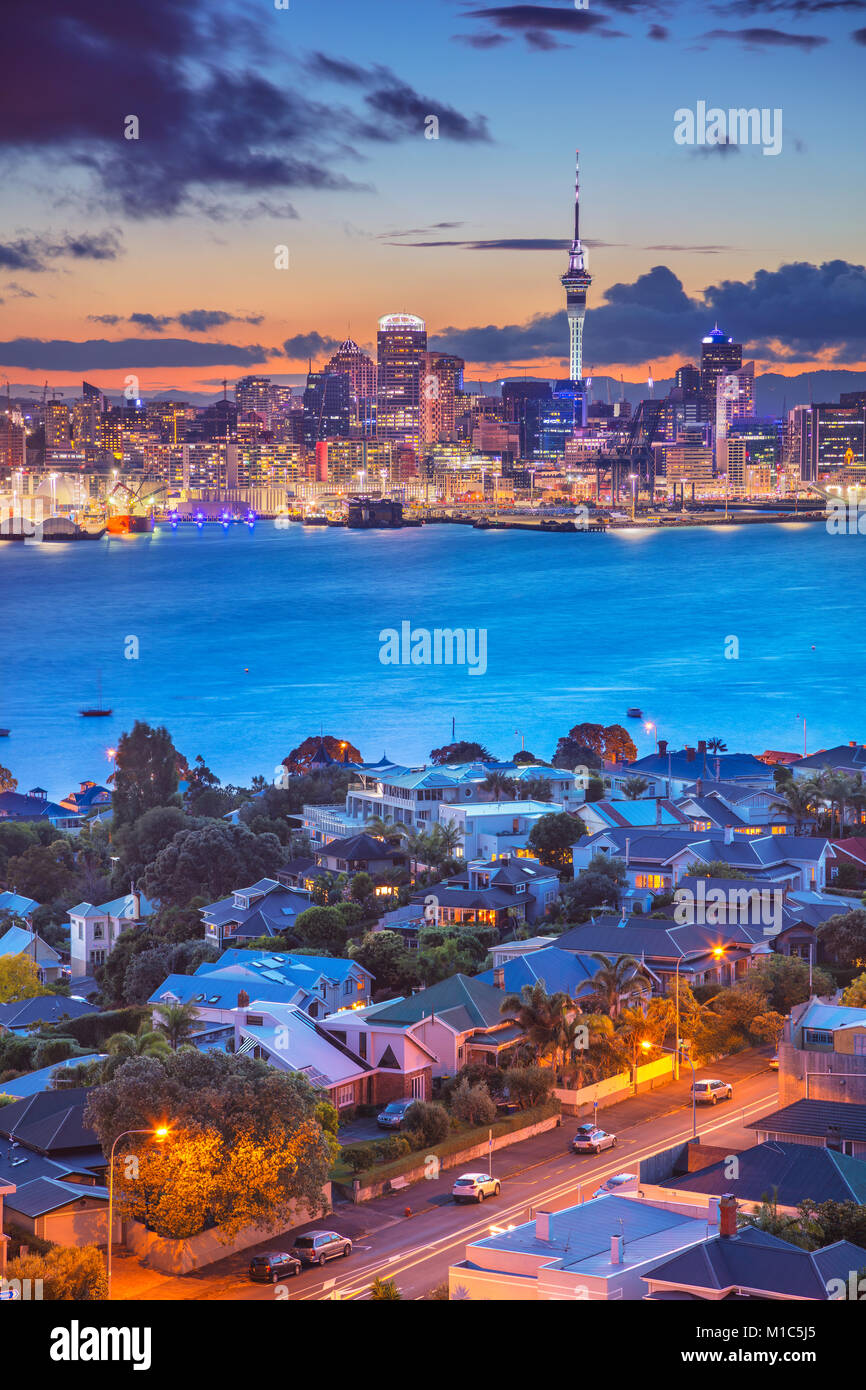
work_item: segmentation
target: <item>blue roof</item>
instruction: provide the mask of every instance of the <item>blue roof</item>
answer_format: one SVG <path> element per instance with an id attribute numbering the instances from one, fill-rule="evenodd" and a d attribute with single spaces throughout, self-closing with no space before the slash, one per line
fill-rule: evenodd
<path id="1" fill-rule="evenodd" d="M 35 944 L 37 953 L 36 960 L 37 965 L 52 966 L 59 964 L 59 955 L 44 943 L 41 938 L 24 928 L 13 926 L 8 929 L 0 939 L 0 956 L 18 955 L 27 952 L 32 953 Z"/>
<path id="2" fill-rule="evenodd" d="M 814 1002 L 798 1020 L 798 1027 L 820 1029 L 829 1031 L 857 1026 L 861 1027 L 866 1026 L 866 1008 L 848 1007 Z"/>
<path id="3" fill-rule="evenodd" d="M 28 1097 L 50 1089 L 51 1080 L 55 1074 L 67 1068 L 99 1060 L 106 1054 L 88 1054 L 83 1056 L 70 1058 L 63 1062 L 29 1073 L 10 1081 L 0 1083 L 0 1092 L 22 1098 Z"/>
<path id="4" fill-rule="evenodd" d="M 38 908 L 39 904 L 36 900 L 9 890 L 0 892 L 0 914 L 6 914 L 22 916 L 26 916 Z"/>
<path id="5" fill-rule="evenodd" d="M 599 963 L 582 954 L 563 950 L 554 945 L 510 959 L 503 964 L 505 989 L 510 993 L 519 993 L 523 986 L 542 980 L 548 993 L 563 992 L 574 998 L 598 972 Z M 490 985 L 495 983 L 495 970 L 491 970 L 479 974 L 476 978 Z"/>

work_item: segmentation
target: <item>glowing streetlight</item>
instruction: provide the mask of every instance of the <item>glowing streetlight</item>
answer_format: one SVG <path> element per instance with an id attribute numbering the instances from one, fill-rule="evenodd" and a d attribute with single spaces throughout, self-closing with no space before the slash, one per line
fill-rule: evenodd
<path id="1" fill-rule="evenodd" d="M 118 1135 L 111 1146 L 109 1162 L 109 1199 L 106 1259 L 106 1267 L 108 1291 L 107 1298 L 111 1300 L 113 1221 L 114 1192 L 113 1179 L 113 1169 L 115 1149 L 120 1140 L 131 1135 L 148 1134 L 157 1142 L 161 1143 L 171 1136 L 171 1131 L 165 1123 L 152 1128 L 131 1129 Z"/>

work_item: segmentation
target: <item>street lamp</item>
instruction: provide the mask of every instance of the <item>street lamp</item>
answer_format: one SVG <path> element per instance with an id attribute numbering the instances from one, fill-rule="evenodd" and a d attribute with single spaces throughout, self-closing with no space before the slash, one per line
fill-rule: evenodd
<path id="1" fill-rule="evenodd" d="M 165 1124 L 153 1128 L 133 1129 L 123 1132 L 116 1137 L 111 1147 L 109 1163 L 109 1197 L 106 1263 L 108 1291 L 107 1298 L 111 1300 L 112 1256 L 113 1226 L 113 1166 L 115 1149 L 120 1139 L 133 1135 L 144 1134 L 150 1135 L 158 1142 L 162 1142 L 169 1137 L 171 1132 Z"/>
<path id="2" fill-rule="evenodd" d="M 676 1060 L 678 1064 L 679 1053 L 683 1053 L 691 1068 L 693 1076 L 692 1097 L 693 1123 L 693 1139 L 697 1140 L 696 1121 L 696 1076 L 694 1064 L 689 1053 L 677 1042 Z M 674 1054 L 674 1049 L 647 1041 L 641 1041 L 641 1048 L 645 1053 L 655 1049 Z"/>
<path id="3" fill-rule="evenodd" d="M 634 472 L 629 475 L 632 486 L 632 521 L 634 522 L 636 518 L 636 484 L 637 476 Z"/>

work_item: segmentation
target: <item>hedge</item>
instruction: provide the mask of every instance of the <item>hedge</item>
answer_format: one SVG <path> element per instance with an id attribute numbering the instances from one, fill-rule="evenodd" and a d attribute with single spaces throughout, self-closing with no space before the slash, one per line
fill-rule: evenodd
<path id="1" fill-rule="evenodd" d="M 363 1188 L 369 1182 L 378 1182 L 400 1176 L 422 1165 L 428 1154 L 443 1158 L 486 1141 L 491 1130 L 495 1139 L 533 1125 L 560 1112 L 561 1107 L 559 1101 L 549 1101 L 542 1105 L 518 1112 L 488 1125 L 462 1130 L 426 1150 L 418 1150 L 390 1162 L 376 1165 L 355 1175 Z"/>
<path id="2" fill-rule="evenodd" d="M 150 1008 L 146 1006 L 131 1006 L 126 1008 L 81 1016 L 75 1019 L 66 1019 L 55 1025 L 57 1032 L 67 1037 L 72 1037 L 83 1046 L 96 1049 L 113 1034 L 121 1032 L 136 1033 L 141 1022 L 151 1016 Z M 41 1031 L 40 1037 L 54 1037 L 54 1031 L 50 1028 L 46 1028 Z"/>

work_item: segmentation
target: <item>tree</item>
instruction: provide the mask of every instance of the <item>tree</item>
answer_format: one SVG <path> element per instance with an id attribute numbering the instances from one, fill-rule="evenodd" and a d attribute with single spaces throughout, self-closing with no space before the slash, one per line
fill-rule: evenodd
<path id="1" fill-rule="evenodd" d="M 310 907 L 298 915 L 294 924 L 293 933 L 303 945 L 329 955 L 340 956 L 344 953 L 349 933 L 345 918 L 337 907 L 327 906 Z"/>
<path id="2" fill-rule="evenodd" d="M 189 816 L 177 805 L 152 807 L 136 820 L 115 830 L 112 838 L 113 852 L 119 856 L 121 873 L 117 876 L 128 885 L 130 880 L 139 881 L 143 876 L 146 868 L 180 831 L 195 828 L 195 823 L 191 824 Z"/>
<path id="3" fill-rule="evenodd" d="M 449 1132 L 449 1121 L 447 1112 L 443 1106 L 437 1102 L 417 1100 L 407 1110 L 404 1121 L 407 1130 L 418 1137 L 417 1147 L 431 1147 L 443 1141 Z"/>
<path id="4" fill-rule="evenodd" d="M 362 904 L 372 896 L 375 886 L 373 878 L 367 872 L 358 872 L 352 877 L 349 887 L 349 893 L 351 900 Z"/>
<path id="5" fill-rule="evenodd" d="M 552 784 L 550 780 L 542 775 L 534 775 L 519 782 L 517 786 L 521 799 L 525 798 L 541 802 L 550 802 L 552 795 Z"/>
<path id="6" fill-rule="evenodd" d="M 473 1086 L 469 1084 L 468 1080 L 464 1077 L 451 1095 L 450 1104 L 451 1111 L 458 1119 L 471 1126 L 491 1125 L 496 1117 L 496 1106 L 486 1085 L 479 1083 Z"/>
<path id="7" fill-rule="evenodd" d="M 633 762 L 637 757 L 637 748 L 627 730 L 619 724 L 606 726 L 603 732 L 604 744 L 604 755 L 608 760 L 616 762 Z"/>
<path id="8" fill-rule="evenodd" d="M 844 1006 L 866 1008 L 866 971 L 855 978 L 844 992 L 842 1000 Z"/>
<path id="9" fill-rule="evenodd" d="M 601 755 L 587 745 L 569 736 L 559 738 L 552 761 L 552 765 L 557 768 L 573 770 L 579 767 L 598 770 L 602 767 Z M 598 728 L 602 726 L 592 726 Z"/>
<path id="10" fill-rule="evenodd" d="M 706 748 L 709 753 L 718 754 L 725 753 L 729 750 L 726 743 L 721 737 L 713 737 L 706 740 Z"/>
<path id="11" fill-rule="evenodd" d="M 226 895 L 235 887 L 273 876 L 285 862 L 285 851 L 275 835 L 254 835 L 243 824 L 207 823 L 200 829 L 180 831 L 158 854 L 144 875 L 145 893 L 167 905 L 186 906 L 194 896 L 205 895 L 211 901 Z"/>
<path id="12" fill-rule="evenodd" d="M 825 921 L 818 929 L 818 937 L 826 952 L 837 964 L 852 967 L 863 968 L 866 964 L 866 909 L 859 909 L 837 914 Z"/>
<path id="13" fill-rule="evenodd" d="M 404 822 L 398 822 L 386 817 L 376 815 L 369 817 L 365 823 L 365 828 L 370 835 L 388 842 L 398 842 L 404 838 L 409 828 Z"/>
<path id="14" fill-rule="evenodd" d="M 431 828 L 427 838 L 427 859 L 438 868 L 453 857 L 455 852 L 462 842 L 462 833 L 457 823 L 452 821 L 445 823 L 435 823 Z"/>
<path id="15" fill-rule="evenodd" d="M 575 725 L 569 731 L 568 738 L 578 745 L 591 751 L 599 761 L 598 766 L 605 751 L 605 728 L 600 724 L 588 723 L 584 722 Z"/>
<path id="16" fill-rule="evenodd" d="M 561 872 L 572 868 L 572 847 L 586 831 L 581 819 L 566 812 L 554 812 L 542 816 L 532 825 L 527 841 L 528 845 L 544 864 Z"/>
<path id="17" fill-rule="evenodd" d="M 617 1019 L 626 1005 L 649 998 L 651 991 L 650 981 L 643 966 L 634 956 L 626 955 L 611 957 L 599 952 L 590 952 L 590 958 L 600 966 L 593 976 L 591 984 L 593 997 L 598 1001 L 598 1005 L 613 1019 Z"/>
<path id="18" fill-rule="evenodd" d="M 686 875 L 694 877 L 717 878 L 736 880 L 745 880 L 748 876 L 741 871 L 728 865 L 725 861 L 712 861 L 705 863 L 698 861 L 694 861 L 686 868 Z"/>
<path id="19" fill-rule="evenodd" d="M 795 1005 L 807 1001 L 810 996 L 810 972 L 808 962 L 798 957 L 786 956 L 776 952 L 759 957 L 748 976 L 749 984 L 765 995 L 769 1009 L 781 1015 L 787 1015 Z M 812 981 L 812 992 L 818 995 L 832 994 L 835 989 L 834 981 L 827 971 L 814 966 L 811 973 Z"/>
<path id="20" fill-rule="evenodd" d="M 18 781 L 6 767 L 0 764 L 0 793 L 8 791 L 14 792 L 18 785 Z"/>
<path id="21" fill-rule="evenodd" d="M 168 967 L 169 953 L 167 946 L 159 945 L 136 953 L 130 960 L 123 978 L 122 994 L 124 1002 L 130 1005 L 144 1004 L 162 983 L 170 972 Z"/>
<path id="22" fill-rule="evenodd" d="M 229 1239 L 245 1226 L 255 1224 L 279 1231 L 293 1224 L 295 1203 L 318 1215 L 328 1210 L 323 1193 L 333 1151 L 315 1114 L 320 1098 L 301 1074 L 281 1071 L 244 1056 L 182 1048 L 164 1058 L 142 1057 L 126 1061 L 109 1081 L 89 1092 L 85 1123 L 94 1128 L 105 1153 L 126 1129 L 150 1129 L 161 1120 L 170 1125 L 170 1137 L 162 1144 L 140 1135 L 125 1141 L 125 1148 L 137 1158 L 137 1165 L 115 1164 L 119 1208 L 160 1235 L 176 1239 L 192 1236 L 211 1222 L 219 1228 L 220 1239 Z"/>
<path id="23" fill-rule="evenodd" d="M 777 1189 L 765 1196 L 761 1203 L 755 1205 L 751 1214 L 739 1214 L 742 1224 L 778 1237 L 799 1248 L 807 1250 L 814 1250 L 820 1247 L 820 1231 L 816 1223 L 810 1217 L 802 1215 L 792 1216 L 779 1210 Z"/>
<path id="24" fill-rule="evenodd" d="M 176 1051 L 179 1045 L 188 1041 L 195 1029 L 199 1016 L 198 1008 L 193 1003 L 165 1004 L 154 1007 L 153 1014 L 156 1027 L 169 1043 L 172 1050 Z"/>
<path id="25" fill-rule="evenodd" d="M 166 1036 L 161 1032 L 153 1030 L 144 1020 L 136 1033 L 122 1032 L 112 1034 L 104 1044 L 105 1050 L 111 1059 L 118 1059 L 116 1066 L 132 1057 L 145 1056 L 163 1056 L 170 1050 Z M 117 1068 L 113 1065 L 110 1072 Z"/>
<path id="26" fill-rule="evenodd" d="M 348 740 L 340 740 L 331 735 L 313 736 L 306 738 L 281 761 L 291 774 L 304 774 L 310 772 L 313 760 L 321 746 L 336 763 L 353 763 L 360 764 L 363 760 L 360 751 Z"/>
<path id="27" fill-rule="evenodd" d="M 619 859 L 611 859 L 605 854 L 594 854 L 587 866 L 572 883 L 566 884 L 562 891 L 566 914 L 608 905 L 614 909 L 619 907 L 620 889 L 628 882 L 624 861 Z"/>
<path id="28" fill-rule="evenodd" d="M 394 991 L 401 994 L 409 994 L 419 984 L 419 974 L 414 952 L 408 950 L 401 935 L 394 931 L 367 932 L 359 943 L 350 943 L 348 955 L 370 972 L 374 978 L 376 991 Z"/>
<path id="29" fill-rule="evenodd" d="M 494 802 L 513 799 L 515 792 L 515 784 L 513 779 L 500 770 L 491 769 L 480 785 L 480 790 Z"/>
<path id="30" fill-rule="evenodd" d="M 647 780 L 641 777 L 630 777 L 623 783 L 623 791 L 626 799 L 633 800 L 640 799 L 648 789 L 650 784 Z"/>
<path id="31" fill-rule="evenodd" d="M 813 794 L 807 783 L 789 776 L 787 780 L 776 782 L 777 799 L 770 804 L 770 812 L 792 818 L 795 823 L 795 834 L 801 835 L 804 822 L 812 818 L 815 810 Z"/>
<path id="32" fill-rule="evenodd" d="M 551 1069 L 533 1065 L 509 1067 L 502 1073 L 503 1093 L 510 1101 L 515 1102 L 520 1110 L 532 1108 L 547 1101 L 556 1080 Z"/>
<path id="33" fill-rule="evenodd" d="M 178 755 L 167 729 L 163 727 L 153 728 L 144 722 L 136 721 L 131 732 L 122 734 L 117 747 L 112 804 L 113 825 L 115 829 L 133 822 L 153 807 L 168 805 L 178 790 Z"/>
<path id="34" fill-rule="evenodd" d="M 536 1054 L 541 1058 L 552 1055 L 558 1051 L 561 1022 L 563 1015 L 572 1008 L 572 1002 L 567 994 L 558 991 L 549 996 L 543 980 L 537 980 L 532 984 L 524 985 L 519 994 L 507 994 L 500 1004 L 500 1013 L 504 1016 L 513 1017 Z"/>
<path id="35" fill-rule="evenodd" d="M 69 890 L 73 880 L 74 863 L 70 842 L 61 836 L 46 845 L 32 845 L 19 856 L 8 860 L 6 875 L 8 881 L 14 885 L 17 891 L 42 903 L 47 903 L 64 896 Z"/>
<path id="36" fill-rule="evenodd" d="M 380 1276 L 376 1276 L 370 1290 L 370 1301 L 398 1301 L 402 1299 L 402 1295 L 394 1280 L 384 1279 Z"/>
<path id="37" fill-rule="evenodd" d="M 430 757 L 433 764 L 439 766 L 450 764 L 470 763 L 474 762 L 487 763 L 494 761 L 493 754 L 480 743 L 471 741 L 460 740 L 431 750 Z"/>
<path id="38" fill-rule="evenodd" d="M 0 956 L 0 1004 L 41 996 L 50 992 L 39 983 L 37 964 L 28 956 L 20 954 Z"/>

